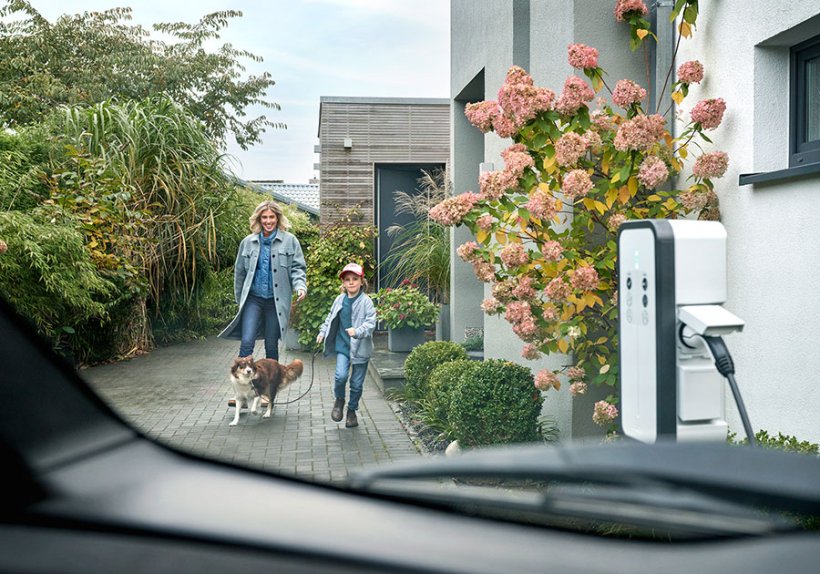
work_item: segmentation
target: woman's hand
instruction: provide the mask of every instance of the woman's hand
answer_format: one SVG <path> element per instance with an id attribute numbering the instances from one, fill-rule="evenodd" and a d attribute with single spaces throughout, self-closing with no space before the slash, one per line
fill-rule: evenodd
<path id="1" fill-rule="evenodd" d="M 306 296 L 306 292 L 303 290 L 301 289 L 297 291 L 297 302 L 299 302 L 303 300 Z"/>
<path id="2" fill-rule="evenodd" d="M 317 344 L 321 344 L 323 342 L 324 338 L 325 337 L 321 334 L 318 334 L 316 340 Z"/>

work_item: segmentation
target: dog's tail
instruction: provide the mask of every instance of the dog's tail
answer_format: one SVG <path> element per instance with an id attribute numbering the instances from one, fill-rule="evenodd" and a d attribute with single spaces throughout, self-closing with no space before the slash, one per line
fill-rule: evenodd
<path id="1" fill-rule="evenodd" d="M 293 382 L 299 378 L 303 373 L 303 363 L 300 359 L 296 359 L 292 361 L 292 362 L 285 366 L 285 374 L 283 384 L 289 384 Z"/>

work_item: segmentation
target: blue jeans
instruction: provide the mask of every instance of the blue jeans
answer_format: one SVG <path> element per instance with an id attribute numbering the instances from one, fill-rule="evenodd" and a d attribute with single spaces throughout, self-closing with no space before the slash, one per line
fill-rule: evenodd
<path id="1" fill-rule="evenodd" d="M 368 363 L 358 364 L 352 364 L 348 356 L 341 353 L 337 353 L 337 357 L 335 374 L 334 395 L 336 399 L 345 399 L 345 388 L 351 366 L 352 366 L 352 373 L 350 377 L 350 395 L 348 403 L 348 409 L 354 411 L 358 410 L 358 404 L 362 394 L 364 381 L 367 370 Z"/>
<path id="2" fill-rule="evenodd" d="M 264 299 L 249 293 L 242 311 L 241 328 L 241 340 L 239 356 L 244 357 L 253 354 L 256 336 L 260 321 L 264 320 L 264 336 L 266 357 L 278 360 L 278 345 L 280 337 L 280 329 L 275 302 L 274 298 Z"/>

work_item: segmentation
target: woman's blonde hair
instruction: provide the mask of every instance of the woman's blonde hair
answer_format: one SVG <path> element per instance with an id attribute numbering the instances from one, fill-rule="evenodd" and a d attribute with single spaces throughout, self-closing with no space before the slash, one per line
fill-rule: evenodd
<path id="1" fill-rule="evenodd" d="M 272 200 L 266 200 L 258 205 L 249 219 L 250 229 L 252 233 L 261 233 L 261 225 L 260 220 L 262 212 L 270 209 L 277 217 L 277 229 L 285 231 L 290 227 L 289 221 L 284 214 L 280 205 Z"/>

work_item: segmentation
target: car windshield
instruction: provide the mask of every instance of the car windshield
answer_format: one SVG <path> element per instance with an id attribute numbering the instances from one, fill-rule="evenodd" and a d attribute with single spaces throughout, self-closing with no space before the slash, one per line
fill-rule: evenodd
<path id="1" fill-rule="evenodd" d="M 626 539 L 683 540 L 764 536 L 819 528 L 820 431 L 817 332 L 809 318 L 820 314 L 814 291 L 819 241 L 808 232 L 820 212 L 812 195 L 820 172 L 820 37 L 816 33 L 820 2 L 790 3 L 776 19 L 734 3 L 616 1 L 571 3 L 438 1 L 224 3 L 218 12 L 150 0 L 127 9 L 103 0 L 3 2 L 0 25 L 0 295 L 47 347 L 137 433 L 184 453 L 350 493 L 506 521 Z"/>

